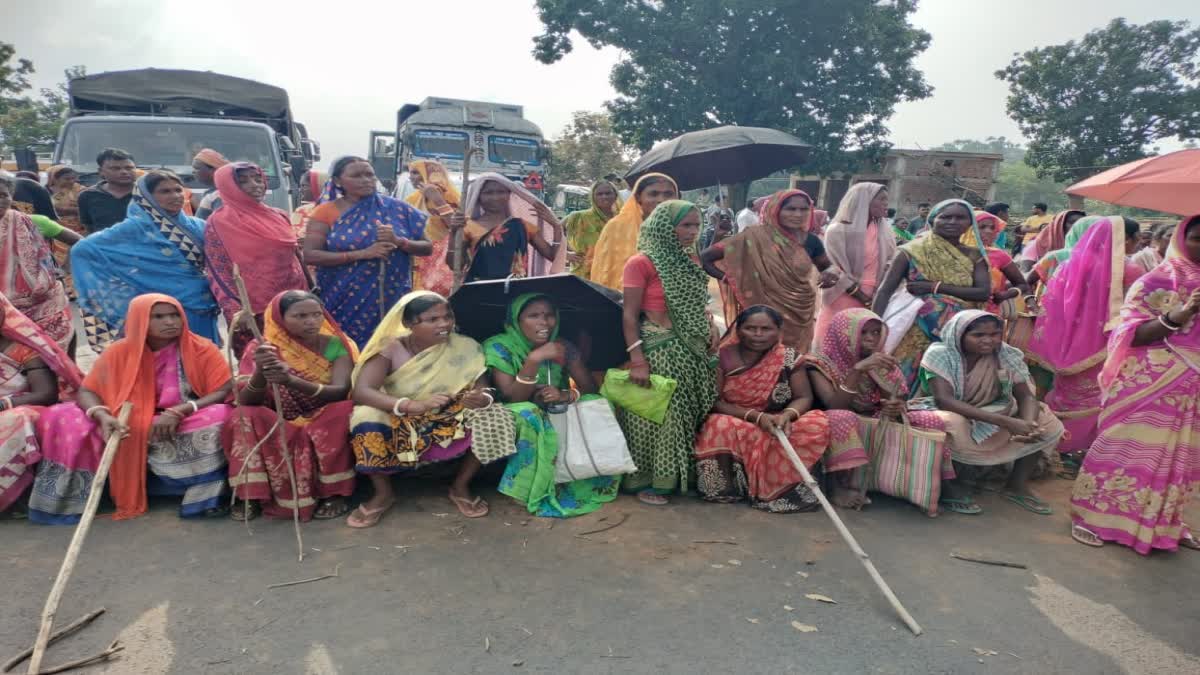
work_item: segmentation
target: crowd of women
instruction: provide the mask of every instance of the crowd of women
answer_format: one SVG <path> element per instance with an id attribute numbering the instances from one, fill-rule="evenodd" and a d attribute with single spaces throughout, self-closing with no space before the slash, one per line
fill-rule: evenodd
<path id="1" fill-rule="evenodd" d="M 15 182 L 0 178 L 3 331 L 0 345 L 0 506 L 44 524 L 78 520 L 106 438 L 121 439 L 107 486 L 119 519 L 144 513 L 149 495 L 181 495 L 180 514 L 255 517 L 339 518 L 355 529 L 375 526 L 397 500 L 393 475 L 454 462 L 448 498 L 466 518 L 490 511 L 475 482 L 484 466 L 497 466 L 498 490 L 539 516 L 566 517 L 592 512 L 624 490 L 653 506 L 693 489 L 708 502 L 745 502 L 768 513 L 810 511 L 819 507 L 797 464 L 818 474 L 840 507 L 862 509 L 874 491 L 905 499 L 929 515 L 982 513 L 972 496 L 999 475 L 999 493 L 1014 506 L 1044 516 L 1054 509 L 1031 488 L 1031 480 L 1054 473 L 1074 478 L 1072 537 L 1084 544 L 1122 543 L 1139 551 L 1200 547 L 1182 518 L 1200 482 L 1200 328 L 1200 216 L 1155 234 L 1152 253 L 1138 252 L 1138 224 L 1128 219 L 1062 212 L 1026 248 L 1037 261 L 1027 273 L 995 243 L 1008 223 L 954 198 L 930 209 L 927 230 L 901 245 L 886 219 L 889 192 L 877 182 L 853 185 L 826 226 L 819 226 L 812 197 L 786 189 L 760 202 L 757 223 L 733 235 L 718 227 L 710 246 L 697 250 L 705 216 L 665 174 L 644 174 L 626 194 L 606 180 L 592 185 L 590 208 L 559 220 L 534 194 L 498 173 L 476 176 L 462 196 L 441 164 L 415 161 L 409 171 L 416 192 L 403 202 L 378 192 L 370 162 L 348 156 L 334 163 L 327 178 L 305 176 L 306 203 L 293 217 L 266 206 L 264 173 L 251 163 L 224 163 L 212 173 L 217 205 L 205 222 L 189 215 L 184 183 L 170 171 L 148 171 L 135 182 L 125 220 L 73 243 L 69 266 L 90 344 L 101 355 L 86 376 L 72 362 L 68 293 L 47 239 L 55 229 L 11 208 Z M 513 297 L 505 320 L 483 344 L 458 333 L 448 297 L 459 283 L 568 271 L 621 293 L 628 382 L 662 394 L 665 408 L 657 419 L 621 404 L 613 410 L 636 470 L 563 482 L 555 470 L 562 443 L 551 412 L 609 396 L 604 374 L 587 367 L 588 335 L 563 336 L 554 293 Z M 352 509 L 357 475 L 367 475 L 371 495 Z M 724 329 L 710 307 L 711 280 L 720 291 Z M 221 320 L 230 327 L 225 350 L 218 346 Z M 125 401 L 134 404 L 127 422 L 116 415 Z"/>

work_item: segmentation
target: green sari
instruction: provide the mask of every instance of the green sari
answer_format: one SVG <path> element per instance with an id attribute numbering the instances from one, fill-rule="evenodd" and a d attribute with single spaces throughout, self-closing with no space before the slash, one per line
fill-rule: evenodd
<path id="1" fill-rule="evenodd" d="M 605 225 L 621 208 L 620 199 L 615 203 L 611 214 L 605 214 L 596 206 L 595 193 L 601 186 L 608 186 L 617 192 L 615 187 L 606 180 L 598 180 L 589 189 L 589 209 L 571 212 L 564 218 L 563 225 L 567 242 L 570 250 L 582 256 L 584 261 L 572 268 L 571 272 L 584 279 L 589 279 L 591 271 L 591 251 L 599 239 Z"/>
<path id="2" fill-rule="evenodd" d="M 523 401 L 503 404 L 513 413 L 516 430 L 516 453 L 508 459 L 499 487 L 501 493 L 525 503 L 529 512 L 540 517 L 566 518 L 590 513 L 616 498 L 619 482 L 617 478 L 604 476 L 556 484 L 555 471 L 559 446 L 557 434 L 547 413 L 534 403 Z M 551 299 L 547 296 L 531 293 L 519 296 L 510 304 L 504 332 L 487 340 L 484 344 L 485 361 L 488 367 L 515 377 L 533 348 L 519 329 L 518 317 L 525 306 L 537 299 Z M 563 389 L 569 388 L 569 381 L 565 369 L 557 363 L 545 362 L 539 367 L 537 382 Z M 601 398 L 595 394 L 580 398 L 586 400 Z M 550 340 L 558 340 L 557 325 Z"/>

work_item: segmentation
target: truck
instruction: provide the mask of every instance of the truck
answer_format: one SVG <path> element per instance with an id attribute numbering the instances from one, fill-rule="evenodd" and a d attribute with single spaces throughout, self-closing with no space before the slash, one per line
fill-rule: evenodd
<path id="1" fill-rule="evenodd" d="M 305 126 L 294 120 L 286 90 L 271 85 L 207 71 L 171 70 L 150 68 L 88 75 L 68 81 L 69 110 L 54 150 L 53 163 L 68 165 L 77 170 L 86 186 L 99 181 L 95 157 L 105 148 L 116 147 L 131 152 L 139 169 L 166 168 L 176 172 L 193 193 L 205 189 L 192 175 L 192 158 L 201 148 L 213 148 L 232 161 L 249 161 L 261 166 L 268 180 L 267 204 L 290 212 L 299 201 L 299 179 L 320 157 L 320 145 L 308 137 Z"/>
<path id="2" fill-rule="evenodd" d="M 461 183 L 464 156 L 469 146 L 471 154 L 470 171 L 473 176 L 483 172 L 496 172 L 526 185 L 540 194 L 545 162 L 549 155 L 541 129 L 525 118 L 523 106 L 439 97 L 428 97 L 418 104 L 405 104 L 397 113 L 395 131 L 370 131 L 369 159 L 380 179 L 386 184 L 394 182 L 394 193 L 400 196 L 410 189 L 405 168 L 410 161 L 421 159 L 437 160 L 444 165 L 454 182 Z"/>

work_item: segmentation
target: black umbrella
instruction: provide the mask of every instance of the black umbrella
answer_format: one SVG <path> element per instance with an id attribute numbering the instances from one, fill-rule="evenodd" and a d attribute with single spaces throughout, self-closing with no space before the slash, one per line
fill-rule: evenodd
<path id="1" fill-rule="evenodd" d="M 631 186 L 642 174 L 653 172 L 665 173 L 676 181 L 680 190 L 690 190 L 721 184 L 748 182 L 800 164 L 806 159 L 810 146 L 794 136 L 779 130 L 759 127 L 724 126 L 683 134 L 648 151 L 638 159 L 625 176 Z"/>
<path id="2" fill-rule="evenodd" d="M 542 293 L 553 299 L 559 310 L 560 322 L 559 335 L 581 347 L 590 342 L 589 370 L 602 370 L 617 366 L 627 360 L 622 325 L 622 299 L 619 293 L 571 274 L 559 274 L 547 276 L 504 280 L 481 281 L 464 284 L 450 298 L 460 332 L 481 342 L 503 331 L 509 303 L 524 293 Z"/>

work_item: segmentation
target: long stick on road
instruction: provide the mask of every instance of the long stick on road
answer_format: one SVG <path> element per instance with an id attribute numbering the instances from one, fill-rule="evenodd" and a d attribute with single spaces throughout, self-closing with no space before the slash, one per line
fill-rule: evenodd
<path id="1" fill-rule="evenodd" d="M 50 639 L 54 619 L 68 581 L 75 567 L 85 539 L 96 514 L 108 475 L 121 441 L 121 434 L 114 433 L 107 439 L 99 465 L 94 476 L 81 518 L 75 530 L 59 571 L 47 599 L 27 673 L 31 675 L 37 675 L 40 671 L 43 658 Z M 127 424 L 133 404 L 125 401 L 120 407 L 117 418 L 122 426 Z"/>
<path id="2" fill-rule="evenodd" d="M 774 434 L 782 445 L 790 461 L 800 473 L 806 486 L 815 494 L 825 512 L 832 520 L 840 534 L 865 567 L 875 583 L 910 630 L 916 635 L 921 635 L 923 630 L 899 601 L 889 586 L 879 573 L 867 554 L 849 531 L 798 456 L 790 442 L 780 429 L 775 429 Z"/>

